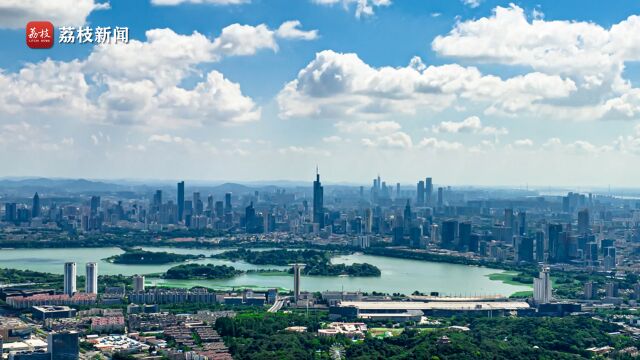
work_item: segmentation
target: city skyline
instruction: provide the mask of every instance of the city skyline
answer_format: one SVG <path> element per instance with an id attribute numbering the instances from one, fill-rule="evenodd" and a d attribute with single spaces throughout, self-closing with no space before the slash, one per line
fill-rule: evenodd
<path id="1" fill-rule="evenodd" d="M 119 0 L 98 2 L 86 0 L 81 5 L 57 1 L 46 14 L 22 4 L 1 5 L 3 9 L 22 16 L 14 18 L 0 17 L 0 83 L 5 84 L 0 92 L 0 161 L 7 176 L 89 177 L 102 179 L 131 178 L 229 179 L 233 181 L 307 179 L 301 175 L 318 163 L 327 182 L 365 183 L 378 171 L 400 183 L 420 178 L 427 172 L 446 184 L 494 185 L 635 186 L 640 171 L 629 165 L 638 161 L 640 136 L 637 80 L 639 54 L 633 40 L 640 29 L 640 5 L 629 1 L 609 6 L 597 3 L 562 2 L 455 1 L 443 3 L 415 3 L 392 1 L 302 1 L 268 4 L 257 1 L 204 1 L 146 1 L 132 5 Z M 130 44 L 56 44 L 51 50 L 31 50 L 24 43 L 24 25 L 32 19 L 48 18 L 56 26 L 128 26 Z M 507 31 L 521 36 L 501 36 Z"/>

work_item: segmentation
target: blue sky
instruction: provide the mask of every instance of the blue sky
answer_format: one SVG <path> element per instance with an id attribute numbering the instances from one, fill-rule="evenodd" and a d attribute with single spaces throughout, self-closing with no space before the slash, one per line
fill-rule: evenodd
<path id="1" fill-rule="evenodd" d="M 32 0 L 19 4 L 0 0 L 0 163 L 6 176 L 55 176 L 59 177 L 226 180 L 310 179 L 317 163 L 327 181 L 368 183 L 379 172 L 391 182 L 411 183 L 430 175 L 442 184 L 515 185 L 637 185 L 640 144 L 640 78 L 640 17 L 640 3 L 633 1 L 600 2 L 568 1 L 503 2 L 499 1 L 415 1 L 371 0 L 360 2 L 370 8 L 359 14 L 357 0 L 234 0 L 174 1 L 158 0 L 122 1 L 66 0 L 54 2 Z M 56 44 L 51 50 L 32 50 L 25 45 L 25 24 L 31 20 L 50 20 L 57 26 L 128 26 L 131 40 L 127 45 Z"/>

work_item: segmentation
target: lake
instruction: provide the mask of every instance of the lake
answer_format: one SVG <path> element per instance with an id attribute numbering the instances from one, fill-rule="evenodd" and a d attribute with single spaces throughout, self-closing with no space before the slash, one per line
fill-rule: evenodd
<path id="1" fill-rule="evenodd" d="M 447 295 L 490 295 L 495 294 L 508 295 L 520 291 L 530 291 L 531 287 L 511 285 L 489 279 L 488 275 L 503 270 L 455 264 L 420 261 L 368 255 L 357 253 L 350 255 L 338 256 L 332 259 L 332 263 L 370 263 L 380 268 L 382 275 L 378 277 L 335 277 L 303 276 L 301 286 L 304 291 L 316 291 L 335 290 L 398 293 L 410 294 L 416 290 L 423 292 L 437 291 Z M 102 248 L 28 249 L 0 249 L 0 267 L 63 274 L 63 263 L 70 261 L 76 262 L 78 275 L 85 274 L 85 262 L 97 262 L 99 274 L 113 275 L 120 274 L 126 275 L 160 273 L 177 264 L 156 265 L 114 264 L 101 260 L 123 252 L 117 247 Z M 188 287 L 199 285 L 219 289 L 231 289 L 241 287 L 250 287 L 258 289 L 273 288 L 291 289 L 293 285 L 293 276 L 250 273 L 223 280 L 171 280 L 147 278 L 147 285 L 155 284 L 167 286 Z M 226 260 L 206 258 L 192 262 L 202 264 L 229 265 L 241 270 L 260 269 L 286 269 L 283 267 L 254 265 L 241 261 L 234 262 Z M 229 249 L 197 249 L 142 247 L 148 251 L 165 251 L 180 254 L 199 254 L 210 255 L 220 253 Z"/>

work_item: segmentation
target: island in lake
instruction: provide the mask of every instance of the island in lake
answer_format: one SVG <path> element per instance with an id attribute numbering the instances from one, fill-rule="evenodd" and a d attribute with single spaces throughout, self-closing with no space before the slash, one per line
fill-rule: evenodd
<path id="1" fill-rule="evenodd" d="M 167 270 L 164 276 L 166 279 L 189 280 L 200 279 L 204 280 L 227 279 L 243 273 L 241 270 L 238 270 L 231 266 L 223 265 L 218 265 L 208 264 L 204 265 L 200 264 L 185 264 L 173 267 Z"/>
<path id="2" fill-rule="evenodd" d="M 124 248 L 124 253 L 112 256 L 103 260 L 117 264 L 133 264 L 154 265 L 174 263 L 183 262 L 189 260 L 199 259 L 204 257 L 204 255 L 177 254 L 165 252 L 153 252 L 140 249 L 130 248 Z"/>
<path id="3" fill-rule="evenodd" d="M 218 254 L 212 256 L 216 258 L 226 259 L 234 261 L 242 260 L 255 265 L 269 265 L 286 266 L 292 263 L 302 263 L 307 264 L 303 270 L 303 274 L 307 275 L 326 276 L 334 276 L 345 275 L 359 277 L 373 277 L 381 275 L 380 269 L 375 266 L 368 263 L 355 263 L 350 265 L 340 264 L 331 264 L 331 258 L 334 254 L 328 251 L 308 250 L 294 250 L 290 251 L 282 249 L 259 251 L 253 251 L 246 249 L 237 249 L 239 250 L 228 251 Z"/>

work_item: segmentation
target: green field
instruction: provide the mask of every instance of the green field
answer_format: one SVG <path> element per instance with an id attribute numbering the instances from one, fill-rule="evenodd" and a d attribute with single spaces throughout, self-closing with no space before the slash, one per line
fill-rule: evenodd
<path id="1" fill-rule="evenodd" d="M 490 280 L 500 281 L 506 284 L 512 285 L 523 286 L 533 287 L 533 284 L 529 283 L 525 283 L 518 281 L 516 281 L 512 278 L 519 275 L 519 273 L 514 271 L 506 271 L 499 273 L 495 273 L 487 275 Z"/>

